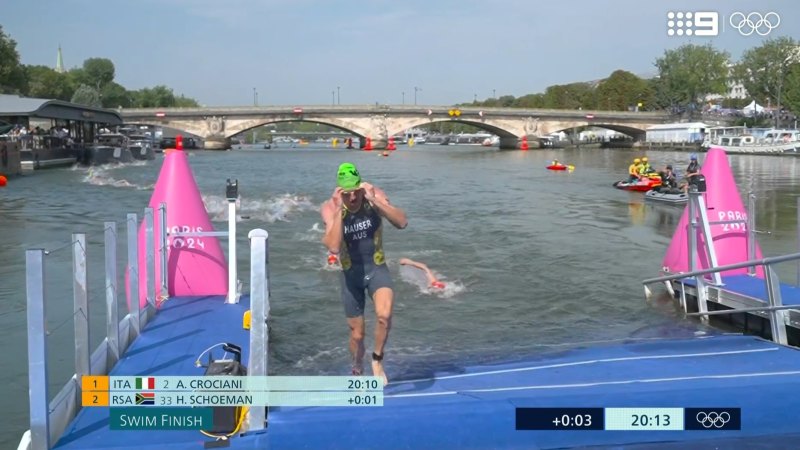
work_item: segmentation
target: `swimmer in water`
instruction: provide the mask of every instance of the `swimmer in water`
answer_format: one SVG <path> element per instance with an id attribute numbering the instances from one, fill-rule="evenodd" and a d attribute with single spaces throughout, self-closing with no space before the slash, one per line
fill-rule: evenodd
<path id="1" fill-rule="evenodd" d="M 429 287 L 440 289 L 445 289 L 445 283 L 438 280 L 433 273 L 426 264 L 419 262 L 406 258 L 401 258 L 398 263 L 402 265 L 407 265 L 418 268 L 423 271 L 426 275 L 428 282 Z"/>
<path id="2" fill-rule="evenodd" d="M 330 253 L 328 254 L 327 259 L 327 263 L 330 265 L 334 265 L 338 263 L 338 258 L 337 254 L 328 252 Z"/>

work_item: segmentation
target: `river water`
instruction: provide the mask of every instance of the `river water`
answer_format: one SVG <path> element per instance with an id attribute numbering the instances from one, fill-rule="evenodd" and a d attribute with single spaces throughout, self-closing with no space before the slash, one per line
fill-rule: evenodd
<path id="1" fill-rule="evenodd" d="M 481 147 L 421 145 L 382 157 L 377 153 L 314 148 L 189 152 L 189 159 L 215 226 L 226 227 L 225 178 L 237 178 L 240 183 L 239 277 L 247 284 L 250 276 L 246 234 L 252 228 L 266 228 L 270 234 L 273 327 L 270 354 L 271 375 L 348 374 L 347 329 L 339 297 L 337 272 L 326 266 L 318 205 L 330 196 L 340 162 L 355 162 L 364 179 L 384 189 L 394 204 L 407 210 L 410 225 L 404 230 L 386 229 L 384 246 L 396 286 L 396 304 L 386 363 L 389 378 L 408 377 L 435 367 L 509 359 L 541 352 L 571 348 L 595 342 L 636 337 L 675 336 L 711 331 L 681 317 L 669 301 L 645 302 L 640 280 L 655 276 L 683 208 L 670 205 L 644 204 L 643 194 L 614 190 L 611 183 L 623 177 L 632 158 L 642 154 L 629 149 L 501 151 Z M 5 350 L 0 355 L 0 384 L 6 386 L 0 404 L 0 448 L 11 448 L 28 425 L 24 249 L 40 246 L 52 251 L 46 258 L 50 395 L 54 395 L 73 372 L 71 266 L 70 233 L 88 232 L 92 345 L 99 343 L 104 332 L 103 221 L 118 221 L 120 259 L 124 259 L 124 215 L 139 212 L 148 203 L 161 163 L 161 155 L 156 161 L 114 168 L 48 170 L 11 180 L 0 193 L 0 326 Z M 742 193 L 752 188 L 757 196 L 757 226 L 765 255 L 792 252 L 796 245 L 796 203 L 800 188 L 798 159 L 734 154 L 729 158 Z M 406 267 L 401 271 L 396 261 L 402 256 L 425 262 L 450 285 L 444 292 L 429 292 Z M 682 170 L 688 162 L 687 153 L 653 151 L 648 155 L 656 168 L 671 163 Z M 546 171 L 552 157 L 577 167 L 573 173 Z M 372 348 L 373 309 L 368 305 L 368 353 Z M 781 279 L 794 282 L 794 267 L 781 268 Z M 127 310 L 121 293 L 120 316 Z"/>

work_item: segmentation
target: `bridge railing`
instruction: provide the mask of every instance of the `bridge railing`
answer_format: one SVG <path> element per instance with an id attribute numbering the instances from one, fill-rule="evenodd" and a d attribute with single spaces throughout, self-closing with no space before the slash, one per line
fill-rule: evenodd
<path id="1" fill-rule="evenodd" d="M 450 111 L 458 109 L 464 115 L 483 113 L 484 117 L 492 115 L 559 118 L 580 118 L 588 120 L 598 120 L 605 117 L 646 120 L 662 120 L 674 117 L 674 115 L 666 111 L 647 112 L 615 111 L 603 110 L 545 109 L 502 108 L 492 107 L 432 105 L 403 105 L 373 104 L 371 105 L 341 105 L 267 106 L 243 106 L 196 108 L 130 108 L 117 110 L 123 118 L 144 117 L 166 120 L 172 118 L 235 115 L 239 116 L 273 114 L 300 116 L 312 114 L 336 114 L 359 113 L 372 114 L 376 112 L 404 114 L 419 114 L 441 116 L 449 116 Z"/>

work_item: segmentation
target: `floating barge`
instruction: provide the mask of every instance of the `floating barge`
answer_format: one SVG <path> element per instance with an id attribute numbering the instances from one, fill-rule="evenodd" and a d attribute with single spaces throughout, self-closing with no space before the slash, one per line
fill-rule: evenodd
<path id="1" fill-rule="evenodd" d="M 82 407 L 81 382 L 82 375 L 138 376 L 203 376 L 198 361 L 206 349 L 222 341 L 240 345 L 248 376 L 267 376 L 269 296 L 268 234 L 263 230 L 250 231 L 250 295 L 238 296 L 234 268 L 229 265 L 227 291 L 216 295 L 177 295 L 173 270 L 187 275 L 187 269 L 170 263 L 181 258 L 173 244 L 177 238 L 227 236 L 234 244 L 230 251 L 235 254 L 235 189 L 228 189 L 230 231 L 176 231 L 166 213 L 170 205 L 146 208 L 141 234 L 137 215 L 130 214 L 127 221 L 129 314 L 117 323 L 116 223 L 105 223 L 106 299 L 106 340 L 92 353 L 88 352 L 88 314 L 75 314 L 75 375 L 52 400 L 48 392 L 45 330 L 44 249 L 27 250 L 28 350 L 30 386 L 42 387 L 30 390 L 30 427 L 18 449 L 194 449 L 209 448 L 264 449 L 327 448 L 439 449 L 502 448 L 546 449 L 595 446 L 634 448 L 685 448 L 689 446 L 722 445 L 726 448 L 749 448 L 771 442 L 784 447 L 800 437 L 791 415 L 800 408 L 800 395 L 786 395 L 800 390 L 800 350 L 753 336 L 722 335 L 624 340 L 607 345 L 584 347 L 557 353 L 530 355 L 500 364 L 420 367 L 421 376 L 394 379 L 384 390 L 382 407 L 250 407 L 242 426 L 223 439 L 209 437 L 196 430 L 167 431 L 161 430 L 111 431 L 111 407 Z M 521 408 L 548 408 L 568 413 L 567 408 L 593 409 L 595 429 L 563 428 L 550 420 L 521 424 Z M 75 312 L 87 312 L 86 235 L 73 234 Z M 665 413 L 672 410 L 670 424 L 637 426 L 650 413 Z M 246 310 L 251 311 L 250 330 L 243 328 L 243 317 Z M 616 408 L 631 408 L 621 419 Z M 175 156 L 175 150 L 165 157 L 165 167 Z"/>
<path id="2" fill-rule="evenodd" d="M 663 264 L 663 277 L 645 280 L 643 284 L 665 283 L 668 291 L 679 299 L 682 309 L 690 316 L 700 316 L 706 323 L 711 318 L 725 320 L 728 324 L 745 332 L 757 334 L 780 344 L 800 346 L 800 288 L 782 283 L 775 268 L 775 264 L 795 261 L 800 263 L 800 253 L 763 259 L 756 237 L 757 232 L 754 217 L 754 196 L 750 193 L 748 211 L 744 207 L 730 169 L 725 151 L 719 148 L 710 148 L 701 171 L 705 178 L 699 189 L 689 190 L 689 201 L 677 227 Z"/>

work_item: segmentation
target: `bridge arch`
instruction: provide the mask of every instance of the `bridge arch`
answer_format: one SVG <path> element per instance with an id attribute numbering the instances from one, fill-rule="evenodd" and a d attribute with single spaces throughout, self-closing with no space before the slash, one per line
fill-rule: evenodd
<path id="1" fill-rule="evenodd" d="M 485 121 L 470 119 L 460 119 L 456 120 L 444 118 L 428 118 L 422 119 L 415 118 L 408 120 L 395 120 L 391 128 L 387 127 L 387 131 L 390 137 L 405 131 L 422 126 L 431 125 L 441 123 L 455 123 L 469 125 L 496 135 L 503 139 L 516 139 L 518 135 L 502 126 Z"/>
<path id="2" fill-rule="evenodd" d="M 315 123 L 321 125 L 325 125 L 345 132 L 346 134 L 356 136 L 363 139 L 366 135 L 354 129 L 350 124 L 346 124 L 341 121 L 322 119 L 290 118 L 263 119 L 251 124 L 247 124 L 243 123 L 226 129 L 225 137 L 230 138 L 238 134 L 245 133 L 256 128 L 283 123 L 296 122 Z"/>
<path id="3" fill-rule="evenodd" d="M 288 117 L 282 117 L 280 118 L 266 118 L 255 120 L 241 122 L 225 128 L 225 138 L 230 138 L 234 136 L 262 126 L 267 126 L 280 123 L 298 122 L 313 123 L 329 126 L 360 138 L 367 137 L 368 130 L 361 129 L 353 124 L 333 118 L 329 118 L 323 119 L 299 117 L 294 118 Z"/>
<path id="4" fill-rule="evenodd" d="M 568 132 L 575 129 L 600 128 L 606 129 L 618 132 L 634 138 L 634 140 L 644 140 L 646 134 L 645 130 L 635 127 L 617 124 L 587 123 L 586 124 L 562 128 L 553 132 Z"/>

